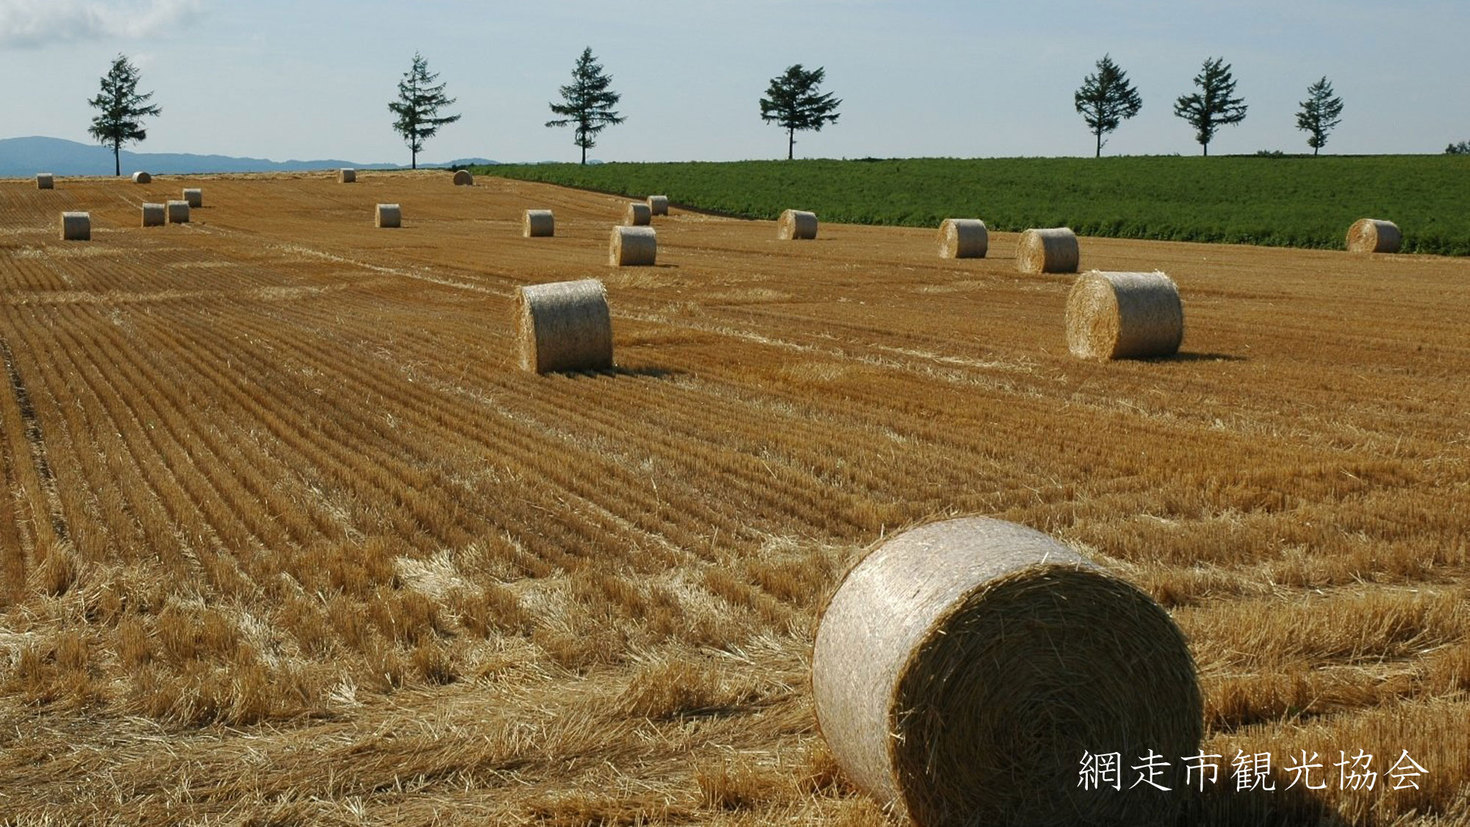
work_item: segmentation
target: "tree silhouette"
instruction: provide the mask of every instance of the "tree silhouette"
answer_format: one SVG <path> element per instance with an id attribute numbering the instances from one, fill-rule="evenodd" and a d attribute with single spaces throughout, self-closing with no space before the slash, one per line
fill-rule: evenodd
<path id="1" fill-rule="evenodd" d="M 1141 98 L 1122 70 L 1106 55 L 1096 63 L 1097 72 L 1085 77 L 1082 87 L 1077 90 L 1074 96 L 1076 111 L 1081 114 L 1096 138 L 1096 157 L 1100 157 L 1104 135 L 1115 130 L 1123 120 L 1137 115 L 1141 108 Z"/>
<path id="2" fill-rule="evenodd" d="M 835 111 L 842 101 L 831 94 L 818 94 L 817 89 L 824 79 L 824 69 L 820 67 L 810 71 L 805 71 L 800 63 L 788 68 L 785 73 L 772 79 L 764 97 L 760 101 L 761 116 L 764 121 L 777 123 L 788 130 L 788 161 L 794 157 L 794 133 L 798 130 L 820 131 L 824 124 L 837 121 L 839 114 Z"/>
<path id="3" fill-rule="evenodd" d="M 388 103 L 388 108 L 397 118 L 393 125 L 394 130 L 400 134 L 411 149 L 411 167 L 417 169 L 416 158 L 426 140 L 436 135 L 441 126 L 460 120 L 460 114 L 438 116 L 439 110 L 456 102 L 444 94 L 445 84 L 433 85 L 439 74 L 428 72 L 427 61 L 416 51 L 410 68 L 398 85 L 399 99 Z"/>
<path id="4" fill-rule="evenodd" d="M 123 55 L 119 54 L 112 63 L 109 72 L 100 79 L 100 93 L 89 101 L 90 106 L 100 110 L 89 128 L 89 133 L 103 145 L 111 145 L 114 154 L 115 175 L 120 176 L 120 150 L 124 143 L 146 140 L 147 134 L 141 123 L 142 118 L 160 115 L 161 107 L 148 103 L 153 93 L 138 93 L 137 86 L 140 80 L 139 70 Z"/>
<path id="5" fill-rule="evenodd" d="M 1307 144 L 1314 149 L 1314 157 L 1326 143 L 1328 134 L 1339 124 L 1343 105 L 1341 98 L 1335 96 L 1331 84 L 1325 76 L 1308 88 L 1308 98 L 1300 103 L 1300 110 L 1297 116 L 1297 127 L 1309 133 Z"/>
<path id="6" fill-rule="evenodd" d="M 597 134 L 608 126 L 622 123 L 626 120 L 614 108 L 621 96 L 610 89 L 612 79 L 596 61 L 591 49 L 587 47 L 578 59 L 573 71 L 573 82 L 558 89 L 565 103 L 549 103 L 552 112 L 565 117 L 546 122 L 547 127 L 575 126 L 574 144 L 581 148 L 581 164 L 586 165 L 586 150 L 594 146 Z"/>
<path id="7" fill-rule="evenodd" d="M 1224 63 L 1222 58 L 1206 59 L 1200 74 L 1194 78 L 1194 82 L 1202 91 L 1178 97 L 1173 111 L 1196 129 L 1198 142 L 1203 146 L 1203 154 L 1207 157 L 1209 143 L 1220 126 L 1237 124 L 1245 118 L 1247 108 L 1242 98 L 1233 97 L 1236 85 L 1232 75 L 1230 65 Z"/>

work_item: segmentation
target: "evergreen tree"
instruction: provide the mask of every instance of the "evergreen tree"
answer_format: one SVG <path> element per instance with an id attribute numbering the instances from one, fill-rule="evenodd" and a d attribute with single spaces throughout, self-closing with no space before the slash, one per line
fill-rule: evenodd
<path id="1" fill-rule="evenodd" d="M 1096 138 L 1096 157 L 1100 157 L 1104 135 L 1115 130 L 1123 120 L 1137 115 L 1141 108 L 1141 98 L 1122 70 L 1106 55 L 1096 63 L 1097 72 L 1085 77 L 1082 87 L 1077 90 L 1074 96 L 1076 111 L 1081 114 Z"/>
<path id="2" fill-rule="evenodd" d="M 156 116 L 162 112 L 160 106 L 148 104 L 153 93 L 138 93 L 137 86 L 140 80 L 139 70 L 120 53 L 114 60 L 107 75 L 101 77 L 101 92 L 88 103 L 99 111 L 88 131 L 102 146 L 111 145 L 114 153 L 115 175 L 120 175 L 120 150 L 124 143 L 146 140 L 147 134 L 141 123 L 141 118 Z"/>
<path id="3" fill-rule="evenodd" d="M 1309 132 L 1308 145 L 1314 149 L 1314 157 L 1326 143 L 1328 134 L 1339 124 L 1343 105 L 1342 100 L 1335 95 L 1331 84 L 1325 76 L 1308 88 L 1308 98 L 1300 103 L 1301 108 L 1297 116 L 1297 125 L 1299 129 Z"/>
<path id="4" fill-rule="evenodd" d="M 558 88 L 564 102 L 548 104 L 553 112 L 564 117 L 546 123 L 547 127 L 575 126 L 574 144 L 581 148 L 581 164 L 586 165 L 586 150 L 594 146 L 597 134 L 608 126 L 622 123 L 626 120 L 613 108 L 620 101 L 620 95 L 610 90 L 612 76 L 605 74 L 589 47 L 584 49 L 573 70 L 573 83 Z"/>
<path id="5" fill-rule="evenodd" d="M 805 71 L 800 63 L 788 68 L 785 73 L 772 79 L 764 97 L 760 101 L 761 116 L 764 121 L 777 123 L 788 130 L 788 161 L 794 157 L 794 133 L 798 130 L 820 131 L 823 125 L 837 120 L 840 114 L 835 111 L 842 101 L 831 94 L 818 94 L 817 89 L 824 79 L 824 69 L 820 67 L 810 71 Z"/>
<path id="6" fill-rule="evenodd" d="M 1203 154 L 1207 157 L 1209 143 L 1220 126 L 1237 124 L 1245 118 L 1247 108 L 1242 98 L 1233 97 L 1236 85 L 1232 75 L 1230 65 L 1224 63 L 1222 58 L 1206 59 L 1200 74 L 1195 77 L 1194 82 L 1202 91 L 1178 97 L 1173 111 L 1197 130 L 1197 141 L 1203 146 Z"/>
<path id="7" fill-rule="evenodd" d="M 440 116 L 438 111 L 456 102 L 444 94 L 446 84 L 433 85 L 439 74 L 429 72 L 426 60 L 416 51 L 410 68 L 398 85 L 399 99 L 388 103 L 388 109 L 398 118 L 393 124 L 394 130 L 400 134 L 411 149 L 411 167 L 417 169 L 416 158 L 426 140 L 436 135 L 440 127 L 460 120 L 460 114 Z"/>

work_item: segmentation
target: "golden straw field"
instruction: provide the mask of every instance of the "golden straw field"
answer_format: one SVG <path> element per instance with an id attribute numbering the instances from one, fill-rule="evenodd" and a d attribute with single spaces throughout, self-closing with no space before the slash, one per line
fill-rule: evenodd
<path id="1" fill-rule="evenodd" d="M 1208 752 L 1222 754 L 1218 783 L 1191 802 L 1191 824 L 1467 824 L 1470 814 L 1470 260 L 1081 238 L 1082 269 L 1168 272 L 1184 299 L 1186 335 L 1178 357 L 1154 361 L 1086 363 L 1068 355 L 1062 313 L 1075 276 L 1016 273 L 1016 234 L 992 232 L 987 259 L 939 259 L 934 231 L 823 224 L 815 241 L 778 242 L 775 225 L 681 211 L 657 219 L 657 266 L 610 268 L 606 245 L 628 199 L 481 176 L 472 187 L 452 185 L 448 172 L 360 173 L 354 185 L 320 174 L 98 180 L 0 181 L 0 470 L 0 824 L 883 824 L 882 810 L 849 786 L 815 728 L 808 666 L 818 610 L 845 570 L 877 539 L 939 515 L 988 514 L 1047 532 L 1152 594 L 1184 632 L 1201 674 Z M 612 311 L 616 370 L 539 376 L 518 369 L 512 294 L 519 284 L 600 277 Z M 177 198 L 182 185 L 205 190 L 189 224 L 140 228 L 139 204 Z M 1229 760 L 1271 752 L 1276 791 L 1235 791 Z M 1334 761 L 1372 753 L 1374 789 L 1343 789 Z M 92 241 L 61 242 L 56 221 L 64 209 L 91 212 Z M 554 209 L 556 237 L 522 238 L 523 209 Z M 1283 767 L 1303 749 L 1322 763 L 1308 792 Z M 1386 771 L 1403 750 L 1425 771 L 1396 791 Z M 403 228 L 374 228 L 375 204 L 401 203 Z"/>

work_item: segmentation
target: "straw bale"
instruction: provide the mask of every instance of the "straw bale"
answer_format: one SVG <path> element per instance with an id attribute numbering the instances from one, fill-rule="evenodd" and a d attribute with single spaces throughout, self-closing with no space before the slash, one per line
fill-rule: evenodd
<path id="1" fill-rule="evenodd" d="M 528 209 L 523 212 L 523 236 L 528 237 L 549 237 L 554 236 L 555 225 L 553 211 L 541 209 Z"/>
<path id="2" fill-rule="evenodd" d="M 655 264 L 657 250 L 656 231 L 651 227 L 614 226 L 610 237 L 609 264 L 613 266 L 650 266 Z"/>
<path id="3" fill-rule="evenodd" d="M 1072 273 L 1078 270 L 1080 254 L 1077 238 L 1069 227 L 1044 229 L 1028 229 L 1020 237 L 1017 252 L 1017 267 L 1020 272 L 1033 274 L 1046 273 Z"/>
<path id="4" fill-rule="evenodd" d="M 1396 253 L 1400 250 L 1402 242 L 1402 232 L 1392 221 L 1364 218 L 1357 221 L 1351 226 L 1347 235 L 1347 248 L 1350 252 L 1369 253 Z"/>
<path id="5" fill-rule="evenodd" d="M 454 172 L 452 181 L 455 186 L 473 186 L 473 176 L 466 170 L 461 169 Z"/>
<path id="6" fill-rule="evenodd" d="M 653 216 L 668 216 L 669 201 L 667 195 L 649 195 L 647 198 L 648 205 Z"/>
<path id="7" fill-rule="evenodd" d="M 86 212 L 77 212 L 70 211 L 61 213 L 60 222 L 60 236 L 62 240 L 69 240 L 88 241 L 91 237 L 90 215 Z"/>
<path id="8" fill-rule="evenodd" d="M 139 184 L 149 184 L 152 180 L 151 175 L 145 171 L 135 171 L 132 175 L 132 182 Z"/>
<path id="9" fill-rule="evenodd" d="M 916 824 L 1173 824 L 1184 798 L 1147 787 L 1089 789 L 1078 783 L 1082 755 L 1117 752 L 1130 762 L 1154 749 L 1172 762 L 1197 752 L 1203 729 L 1201 696 L 1186 641 L 1168 615 L 1146 595 L 1045 535 L 1026 527 L 987 518 L 962 518 L 916 528 L 883 542 L 850 571 L 822 613 L 812 656 L 812 685 L 819 727 L 840 765 L 855 785 Z M 1178 790 L 1183 780 L 1167 773 L 1160 780 Z"/>
<path id="10" fill-rule="evenodd" d="M 639 202 L 629 202 L 626 206 L 623 223 L 628 226 L 647 226 L 651 224 L 651 208 L 647 203 Z"/>
<path id="11" fill-rule="evenodd" d="M 984 258 L 988 250 L 988 231 L 983 221 L 978 219 L 957 219 L 951 218 L 943 220 L 939 229 L 939 255 L 943 258 Z"/>
<path id="12" fill-rule="evenodd" d="M 818 224 L 816 215 L 811 212 L 788 209 L 782 212 L 778 220 L 778 238 L 782 240 L 805 239 L 816 239 Z"/>
<path id="13" fill-rule="evenodd" d="M 612 367 L 612 334 L 609 308 L 603 283 L 595 279 L 580 280 L 518 287 L 516 293 L 520 365 L 525 370 L 537 373 L 586 370 L 602 370 Z"/>
<path id="14" fill-rule="evenodd" d="M 54 177 L 52 173 L 38 173 L 36 177 L 37 189 L 54 189 Z"/>
<path id="15" fill-rule="evenodd" d="M 1102 272 L 1094 270 L 1079 277 L 1069 295 L 1066 307 L 1066 335 L 1070 353 L 1080 358 L 1102 360 L 1167 356 L 1176 353 L 1183 338 L 1184 322 L 1182 303 L 1175 283 L 1163 272 Z"/>
<path id="16" fill-rule="evenodd" d="M 188 201 L 178 200 L 169 200 L 166 205 L 167 219 L 168 223 L 189 223 L 190 219 L 190 207 Z"/>
<path id="17" fill-rule="evenodd" d="M 338 183 L 356 183 L 356 170 L 353 168 L 340 168 L 338 171 Z"/>
<path id="18" fill-rule="evenodd" d="M 141 226 L 145 227 L 158 226 L 163 226 L 167 221 L 167 210 L 165 204 L 153 203 L 143 203 L 141 213 Z M 184 208 L 187 209 L 186 203 Z"/>
<path id="19" fill-rule="evenodd" d="M 379 228 L 401 228 L 401 209 L 399 204 L 376 204 L 375 226 Z"/>
<path id="20" fill-rule="evenodd" d="M 191 208 L 198 208 L 202 207 L 202 189 L 198 188 L 186 188 L 182 190 L 183 198 Z"/>

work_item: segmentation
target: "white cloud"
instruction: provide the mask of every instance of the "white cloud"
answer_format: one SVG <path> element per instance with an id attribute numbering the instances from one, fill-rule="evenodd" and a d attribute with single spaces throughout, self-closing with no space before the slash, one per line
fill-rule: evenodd
<path id="1" fill-rule="evenodd" d="M 201 0 L 132 0 L 128 2 L 100 2 L 96 0 L 0 0 L 0 46 L 21 47 L 38 47 L 58 42 L 119 38 L 140 39 L 189 22 L 202 12 Z"/>

